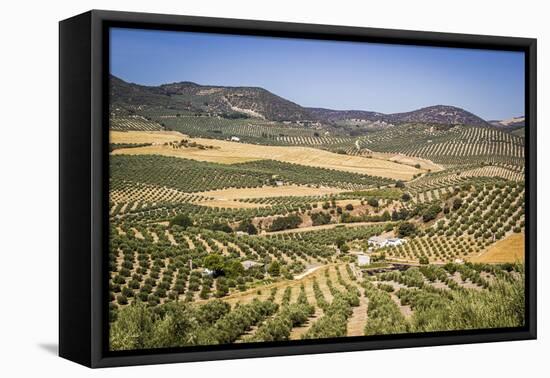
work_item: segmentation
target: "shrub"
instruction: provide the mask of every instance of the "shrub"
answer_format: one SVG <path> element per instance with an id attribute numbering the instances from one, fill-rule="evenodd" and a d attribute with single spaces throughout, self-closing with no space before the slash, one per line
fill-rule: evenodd
<path id="1" fill-rule="evenodd" d="M 123 296 L 128 297 L 134 297 L 134 291 L 131 289 L 127 287 L 124 287 L 121 292 Z"/>
<path id="2" fill-rule="evenodd" d="M 425 223 L 430 221 L 436 218 L 438 214 L 442 211 L 442 208 L 437 204 L 433 204 L 424 211 L 422 215 L 422 218 Z"/>
<path id="3" fill-rule="evenodd" d="M 250 220 L 241 222 L 238 228 L 238 231 L 242 231 L 247 233 L 250 235 L 255 235 L 259 232 L 258 231 L 255 225 L 254 224 Z"/>
<path id="4" fill-rule="evenodd" d="M 233 230 L 227 223 L 213 223 L 209 228 L 214 231 L 221 231 L 226 233 L 230 233 L 234 231 Z"/>
<path id="5" fill-rule="evenodd" d="M 193 223 L 191 219 L 187 215 L 183 214 L 179 214 L 172 218 L 170 222 L 170 226 L 172 226 L 176 225 L 181 227 L 185 229 L 186 229 L 194 224 Z"/>
<path id="6" fill-rule="evenodd" d="M 391 285 L 383 283 L 379 283 L 378 286 L 379 289 L 382 290 L 387 291 L 385 292 L 390 292 L 390 293 L 394 291 L 394 287 Z"/>
<path id="7" fill-rule="evenodd" d="M 121 294 L 116 297 L 118 305 L 124 305 L 128 304 L 128 301 L 126 296 L 122 294 Z"/>
<path id="8" fill-rule="evenodd" d="M 295 214 L 291 214 L 291 215 L 280 217 L 275 218 L 270 228 L 270 231 L 278 231 L 288 229 L 296 228 L 302 223 L 302 219 L 297 215 Z"/>
<path id="9" fill-rule="evenodd" d="M 280 269 L 281 271 L 280 263 L 276 260 L 275 260 L 268 266 L 267 270 L 270 275 L 276 277 L 280 275 Z"/>
<path id="10" fill-rule="evenodd" d="M 463 202 L 461 198 L 455 198 L 453 202 L 452 208 L 456 211 L 457 210 L 462 206 Z"/>
<path id="11" fill-rule="evenodd" d="M 330 215 L 324 212 L 317 212 L 319 213 L 315 213 L 311 214 L 312 224 L 315 226 L 322 225 L 330 223 L 331 219 Z"/>
<path id="12" fill-rule="evenodd" d="M 416 226 L 413 223 L 409 222 L 402 222 L 398 227 L 398 228 L 397 232 L 399 237 L 406 237 L 415 235 L 417 230 Z"/>

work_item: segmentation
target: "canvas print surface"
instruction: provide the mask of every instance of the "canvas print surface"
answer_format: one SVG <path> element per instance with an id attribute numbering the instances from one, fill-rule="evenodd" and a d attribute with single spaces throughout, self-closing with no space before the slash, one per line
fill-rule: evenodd
<path id="1" fill-rule="evenodd" d="M 524 259 L 525 231 L 525 56 L 518 52 L 396 45 L 114 28 L 110 29 L 109 126 L 109 347 L 112 351 L 343 338 L 524 326 L 525 318 Z"/>

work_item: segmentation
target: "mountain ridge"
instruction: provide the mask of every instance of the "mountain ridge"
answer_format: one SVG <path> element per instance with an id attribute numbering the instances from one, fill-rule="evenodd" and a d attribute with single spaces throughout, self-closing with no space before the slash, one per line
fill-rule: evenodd
<path id="1" fill-rule="evenodd" d="M 497 127 L 509 128 L 518 127 L 524 127 L 525 125 L 525 116 L 521 115 L 523 116 L 517 116 L 502 120 L 493 120 L 487 121 L 491 124 Z"/>
<path id="2" fill-rule="evenodd" d="M 203 85 L 188 81 L 175 82 L 154 86 L 148 86 L 127 82 L 111 74 L 110 81 L 111 104 L 127 107 L 165 107 L 169 109 L 238 117 L 260 118 L 273 121 L 324 124 L 331 126 L 365 128 L 383 128 L 403 123 L 421 123 L 447 125 L 491 126 L 491 124 L 480 117 L 464 109 L 449 105 L 434 105 L 407 112 L 393 113 L 387 114 L 374 111 L 358 110 L 338 110 L 316 107 L 305 107 L 277 95 L 262 87 Z"/>

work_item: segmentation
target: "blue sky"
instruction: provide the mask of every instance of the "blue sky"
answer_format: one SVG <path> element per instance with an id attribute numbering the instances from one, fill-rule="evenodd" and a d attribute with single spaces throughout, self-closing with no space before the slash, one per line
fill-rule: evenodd
<path id="1" fill-rule="evenodd" d="M 259 86 L 300 105 L 345 110 L 350 109 L 369 110 L 387 113 L 402 112 L 439 104 L 458 106 L 474 113 L 485 119 L 504 119 L 524 114 L 524 53 L 497 51 L 425 47 L 242 36 L 179 32 L 111 28 L 111 73 L 127 81 L 147 85 L 154 85 L 182 81 L 190 81 L 206 85 L 243 86 Z"/>

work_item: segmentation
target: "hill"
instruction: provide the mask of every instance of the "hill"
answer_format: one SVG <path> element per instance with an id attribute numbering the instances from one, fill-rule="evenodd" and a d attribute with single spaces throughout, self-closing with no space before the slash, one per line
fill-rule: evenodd
<path id="1" fill-rule="evenodd" d="M 128 83 L 111 75 L 111 96 L 113 104 L 135 109 L 154 108 L 167 108 L 175 111 L 215 114 L 230 118 L 257 118 L 278 121 L 296 121 L 311 120 L 311 115 L 307 110 L 292 102 L 276 95 L 262 88 L 254 87 L 232 87 L 200 85 L 192 82 L 182 82 L 166 84 L 154 87 Z"/>
<path id="2" fill-rule="evenodd" d="M 490 126 L 487 122 L 472 113 L 457 107 L 440 105 L 428 107 L 405 113 L 385 114 L 373 111 L 353 110 L 336 110 L 320 108 L 306 108 L 259 87 L 234 87 L 201 85 L 186 81 L 155 86 L 145 86 L 126 82 L 111 75 L 111 102 L 115 112 L 128 111 L 161 110 L 179 114 L 206 114 L 232 119 L 240 119 L 252 118 L 273 121 L 299 123 L 306 126 L 343 128 L 349 132 L 355 130 L 363 131 L 383 129 L 401 123 L 420 123 L 450 125 L 464 124 L 474 126 Z"/>
<path id="3" fill-rule="evenodd" d="M 488 121 L 491 125 L 496 127 L 503 131 L 508 132 L 514 135 L 524 137 L 525 135 L 525 116 L 520 116 L 516 117 L 513 117 L 509 119 L 503 120 L 494 120 Z"/>
<path id="4" fill-rule="evenodd" d="M 275 121 L 293 121 L 310 120 L 311 116 L 304 108 L 290 101 L 276 95 L 262 88 L 254 87 L 233 87 L 211 86 L 203 86 L 192 83 L 185 82 L 183 83 L 173 83 L 160 86 L 161 91 L 169 96 L 177 97 L 181 96 L 190 101 L 192 105 L 204 111 L 222 114 L 237 117 L 246 117 L 267 119 Z"/>
<path id="5" fill-rule="evenodd" d="M 484 126 L 489 126 L 489 123 L 472 113 L 458 107 L 443 105 L 436 105 L 409 112 L 392 114 L 388 115 L 390 122 L 407 123 L 421 123 L 432 124 L 455 125 Z"/>
<path id="6" fill-rule="evenodd" d="M 343 120 L 361 120 L 375 122 L 384 120 L 387 116 L 381 113 L 371 111 L 353 110 L 335 110 L 323 108 L 306 108 L 316 119 L 320 119 L 324 120 L 328 122 L 336 123 Z"/>
<path id="7" fill-rule="evenodd" d="M 509 119 L 503 120 L 493 120 L 489 121 L 490 124 L 497 127 L 510 128 L 517 128 L 524 127 L 525 125 L 525 116 L 520 116 L 518 117 L 513 117 Z"/>
<path id="8" fill-rule="evenodd" d="M 445 105 L 437 105 L 415 110 L 410 112 L 387 114 L 377 112 L 356 110 L 345 110 L 341 111 L 321 108 L 308 108 L 309 111 L 318 119 L 341 126 L 351 126 L 362 127 L 373 130 L 382 129 L 393 126 L 396 124 L 411 123 L 420 123 L 438 125 L 458 125 L 481 126 L 489 126 L 489 123 L 477 116 L 463 109 L 457 107 Z"/>

